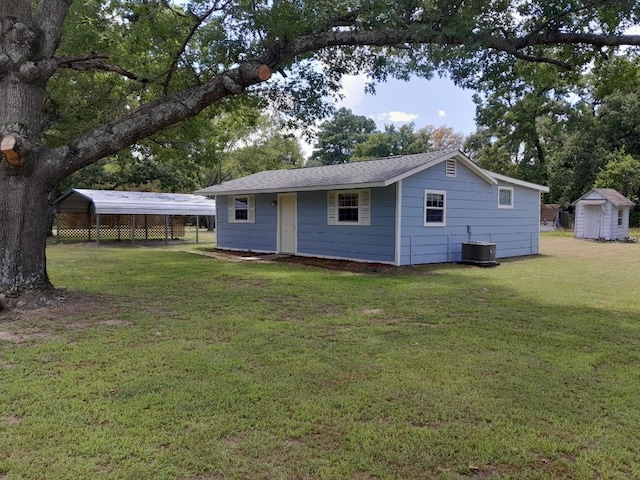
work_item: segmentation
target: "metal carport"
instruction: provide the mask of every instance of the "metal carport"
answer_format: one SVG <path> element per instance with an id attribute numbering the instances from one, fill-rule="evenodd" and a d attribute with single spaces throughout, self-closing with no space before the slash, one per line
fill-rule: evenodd
<path id="1" fill-rule="evenodd" d="M 122 231 L 119 221 L 122 215 L 130 218 L 128 224 L 131 228 L 131 241 L 135 243 L 137 224 L 136 216 L 143 216 L 145 232 L 147 239 L 149 233 L 148 218 L 164 217 L 164 235 L 166 244 L 169 234 L 169 218 L 177 217 L 196 216 L 196 242 L 198 242 L 199 216 L 215 216 L 216 212 L 215 200 L 198 195 L 166 193 L 79 189 L 69 189 L 54 202 L 54 206 L 58 221 L 57 234 L 60 238 L 60 214 L 75 214 L 82 219 L 82 227 L 87 229 L 88 239 L 91 240 L 91 229 L 95 230 L 95 239 L 99 244 L 101 236 L 101 216 L 112 216 L 118 219 L 118 240 Z"/>

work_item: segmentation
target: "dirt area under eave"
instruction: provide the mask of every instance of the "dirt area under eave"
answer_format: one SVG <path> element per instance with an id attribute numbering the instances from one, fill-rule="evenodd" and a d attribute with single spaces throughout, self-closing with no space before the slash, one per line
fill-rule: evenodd
<path id="1" fill-rule="evenodd" d="M 212 249 L 204 251 L 209 255 L 224 260 L 237 261 L 280 262 L 326 269 L 356 273 L 388 273 L 400 271 L 403 267 L 397 267 L 393 265 L 381 263 L 360 262 L 347 260 L 330 259 L 279 254 L 269 254 Z"/>

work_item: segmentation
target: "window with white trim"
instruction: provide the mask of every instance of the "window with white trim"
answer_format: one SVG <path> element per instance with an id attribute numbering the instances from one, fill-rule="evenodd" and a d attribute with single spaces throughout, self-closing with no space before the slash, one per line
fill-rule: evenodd
<path id="1" fill-rule="evenodd" d="M 424 202 L 425 207 L 424 214 L 424 226 L 446 226 L 446 191 L 429 190 L 425 190 L 425 195 Z"/>
<path id="2" fill-rule="evenodd" d="M 498 187 L 498 208 L 513 208 L 513 187 Z"/>
<path id="3" fill-rule="evenodd" d="M 255 223 L 255 195 L 246 195 L 242 196 L 228 196 L 228 223 Z"/>
<path id="4" fill-rule="evenodd" d="M 617 212 L 617 224 L 618 226 L 622 226 L 624 222 L 623 221 L 624 219 L 623 210 L 619 209 Z"/>
<path id="5" fill-rule="evenodd" d="M 370 225 L 371 207 L 371 193 L 370 189 L 358 189 L 360 190 L 337 191 L 329 191 L 327 194 L 327 219 L 328 225 Z"/>

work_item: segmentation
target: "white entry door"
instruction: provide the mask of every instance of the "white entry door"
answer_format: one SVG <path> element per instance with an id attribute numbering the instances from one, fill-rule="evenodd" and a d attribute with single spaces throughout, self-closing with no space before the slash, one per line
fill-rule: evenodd
<path id="1" fill-rule="evenodd" d="M 286 253 L 295 254 L 297 249 L 297 198 L 296 194 L 284 194 L 278 196 L 278 222 L 279 228 L 278 232 L 279 236 L 279 253 Z"/>
<path id="2" fill-rule="evenodd" d="M 598 206 L 584 206 L 584 237 L 591 239 L 598 239 L 601 235 L 601 223 L 602 211 L 601 206 L 597 205 Z"/>

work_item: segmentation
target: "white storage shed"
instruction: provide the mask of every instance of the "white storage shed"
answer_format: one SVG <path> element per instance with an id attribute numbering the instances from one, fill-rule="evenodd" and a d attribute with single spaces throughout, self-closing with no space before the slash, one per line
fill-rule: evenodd
<path id="1" fill-rule="evenodd" d="M 575 208 L 574 237 L 579 238 L 606 240 L 620 240 L 628 237 L 629 221 L 629 211 L 636 204 L 612 188 L 595 188 L 572 203 Z"/>

